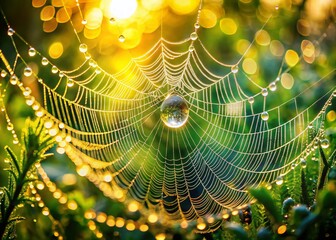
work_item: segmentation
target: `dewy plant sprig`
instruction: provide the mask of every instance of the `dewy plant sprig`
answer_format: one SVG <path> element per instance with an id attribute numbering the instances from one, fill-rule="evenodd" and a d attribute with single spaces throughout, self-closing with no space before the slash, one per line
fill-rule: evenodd
<path id="1" fill-rule="evenodd" d="M 5 148 L 9 157 L 6 161 L 10 166 L 5 170 L 9 173 L 8 178 L 8 183 L 7 187 L 0 187 L 0 204 L 1 208 L 0 230 L 0 239 L 10 238 L 15 231 L 15 223 L 24 219 L 25 218 L 14 213 L 20 205 L 30 203 L 34 200 L 26 192 L 28 184 L 37 180 L 37 174 L 35 165 L 40 163 L 40 161 L 46 158 L 49 154 L 45 153 L 53 146 L 54 140 L 47 134 L 46 134 L 43 128 L 43 123 L 40 121 L 33 121 L 29 119 L 26 122 L 26 128 L 23 129 L 22 134 L 22 143 L 21 156 L 17 157 L 13 151 L 7 146 Z"/>

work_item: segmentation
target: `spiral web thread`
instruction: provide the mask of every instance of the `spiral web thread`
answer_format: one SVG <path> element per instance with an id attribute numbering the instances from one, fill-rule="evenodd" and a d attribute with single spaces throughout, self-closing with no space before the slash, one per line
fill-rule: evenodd
<path id="1" fill-rule="evenodd" d="M 247 192 L 248 187 L 278 181 L 288 172 L 297 167 L 313 152 L 316 140 L 323 140 L 325 136 L 323 128 L 326 110 L 335 95 L 334 70 L 322 78 L 314 81 L 297 95 L 277 104 L 268 104 L 278 95 L 273 87 L 278 85 L 281 74 L 292 71 L 282 63 L 272 82 L 273 86 L 260 86 L 239 68 L 244 55 L 234 64 L 225 64 L 215 59 L 197 36 L 197 26 L 189 38 L 179 42 L 170 41 L 162 35 L 146 53 L 132 58 L 123 70 L 115 74 L 111 74 L 101 69 L 92 58 L 87 57 L 77 69 L 66 71 L 55 66 L 36 50 L 35 62 L 42 61 L 41 67 L 51 69 L 53 81 L 45 81 L 43 76 L 27 72 L 27 59 L 31 58 L 22 53 L 31 46 L 15 33 L 9 34 L 16 56 L 12 64 L 4 61 L 4 67 L 10 74 L 10 82 L 21 89 L 29 105 L 35 110 L 36 115 L 44 119 L 46 129 L 57 139 L 59 153 L 65 151 L 71 160 L 82 170 L 82 174 L 97 185 L 107 196 L 121 200 L 128 196 L 160 212 L 169 219 L 193 220 L 209 216 L 219 216 L 226 209 L 236 209 L 252 201 Z M 170 93 L 177 93 L 188 102 L 190 114 L 188 122 L 182 128 L 172 129 L 164 125 L 160 119 L 160 104 Z M 43 94 L 42 100 L 33 97 L 30 89 L 25 87 L 19 79 L 12 76 L 22 76 L 22 67 L 26 76 L 31 75 L 41 87 Z M 259 90 L 253 94 L 245 90 L 247 85 L 253 84 Z M 23 42 L 27 48 L 22 50 L 17 47 L 17 42 Z M 288 108 L 296 109 L 289 117 Z M 317 94 L 315 88 L 322 88 Z M 221 69 L 216 72 L 210 69 Z"/>

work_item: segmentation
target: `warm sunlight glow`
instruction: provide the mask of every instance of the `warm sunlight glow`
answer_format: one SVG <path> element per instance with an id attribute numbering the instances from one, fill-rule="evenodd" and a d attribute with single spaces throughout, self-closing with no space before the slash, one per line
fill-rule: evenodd
<path id="1" fill-rule="evenodd" d="M 183 1 L 179 0 L 169 0 L 168 3 L 172 10 L 176 13 L 180 15 L 189 14 L 193 12 L 199 7 L 200 1 L 198 0 L 185 0 Z"/>
<path id="2" fill-rule="evenodd" d="M 232 35 L 236 33 L 238 28 L 238 27 L 235 21 L 231 18 L 222 18 L 220 21 L 220 28 L 223 33 L 227 35 Z"/>
<path id="3" fill-rule="evenodd" d="M 97 29 L 100 27 L 103 19 L 103 14 L 101 10 L 102 9 L 96 8 L 91 8 L 90 10 L 86 12 L 85 17 L 85 18 L 87 21 L 85 28 L 92 30 Z"/>
<path id="4" fill-rule="evenodd" d="M 336 239 L 336 187 L 336 167 L 333 163 L 336 153 L 336 0 L 65 0 L 0 0 L 0 168 L 0 239 L 80 239 L 143 240 L 273 239 L 294 240 L 317 235 L 321 239 Z M 317 210 L 311 212 L 308 205 Z M 26 217 L 24 224 L 18 222 Z"/>
<path id="5" fill-rule="evenodd" d="M 49 51 L 48 52 L 50 57 L 54 59 L 60 58 L 63 53 L 64 49 L 63 48 L 63 44 L 60 42 L 56 42 L 52 43 L 49 47 Z"/>
<path id="6" fill-rule="evenodd" d="M 136 10 L 138 5 L 137 1 L 135 0 L 110 0 L 108 1 L 103 1 L 103 6 L 108 9 L 108 17 L 112 18 L 121 19 L 126 19 L 132 16 Z"/>
<path id="7" fill-rule="evenodd" d="M 336 112 L 333 110 L 332 110 L 328 112 L 326 117 L 327 117 L 328 122 L 332 122 L 336 120 Z"/>

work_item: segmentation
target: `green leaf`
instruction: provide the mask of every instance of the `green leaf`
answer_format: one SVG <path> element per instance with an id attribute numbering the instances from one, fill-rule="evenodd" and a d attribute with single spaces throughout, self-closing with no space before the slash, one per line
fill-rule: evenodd
<path id="1" fill-rule="evenodd" d="M 30 197 L 27 197 L 23 195 L 23 197 L 22 195 L 19 199 L 18 197 L 17 204 L 23 203 L 21 204 L 30 204 L 36 202 L 34 198 Z"/>
<path id="2" fill-rule="evenodd" d="M 46 153 L 48 154 L 44 154 L 40 157 L 43 159 L 48 158 L 46 157 L 54 156 L 54 153 Z"/>
<path id="3" fill-rule="evenodd" d="M 273 221 L 275 223 L 281 223 L 282 218 L 279 210 L 275 203 L 274 199 L 272 198 L 270 193 L 269 192 L 265 187 L 260 187 L 262 188 L 251 188 L 249 191 L 252 196 L 260 203 L 264 206 L 270 216 L 272 222 Z"/>
<path id="4" fill-rule="evenodd" d="M 20 216 L 16 217 L 14 217 L 10 219 L 9 218 L 8 224 L 14 223 L 15 221 L 15 223 L 25 220 L 25 218 Z"/>
<path id="5" fill-rule="evenodd" d="M 10 168 L 6 168 L 2 170 L 9 172 L 14 178 L 16 183 L 18 180 L 18 176 L 16 172 L 14 172 L 14 170 Z"/>
<path id="6" fill-rule="evenodd" d="M 25 178 L 25 181 L 24 179 L 23 184 L 27 184 L 28 183 L 37 181 L 39 179 L 36 177 L 32 177 L 28 178 L 29 177 Z"/>
<path id="7" fill-rule="evenodd" d="M 4 217 L 6 209 L 6 200 L 5 196 L 2 196 L 0 200 L 1 214 L 1 220 L 5 218 Z"/>
<path id="8" fill-rule="evenodd" d="M 18 160 L 16 156 L 12 150 L 7 146 L 5 146 L 5 149 L 12 160 L 12 162 L 13 162 L 17 172 L 18 172 L 19 176 L 21 173 L 21 171 Z"/>
<path id="9" fill-rule="evenodd" d="M 11 193 L 6 187 L 1 188 L 3 189 L 6 194 L 7 198 L 10 200 L 12 198 Z"/>

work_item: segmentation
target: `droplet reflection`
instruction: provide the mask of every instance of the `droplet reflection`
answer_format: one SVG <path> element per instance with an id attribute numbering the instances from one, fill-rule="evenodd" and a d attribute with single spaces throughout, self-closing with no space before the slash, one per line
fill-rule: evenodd
<path id="1" fill-rule="evenodd" d="M 184 125 L 187 121 L 189 114 L 189 109 L 186 101 L 181 97 L 178 95 L 175 94 L 168 96 L 163 102 L 161 106 L 161 119 L 165 124 L 166 125 L 171 128 L 178 128 Z"/>

